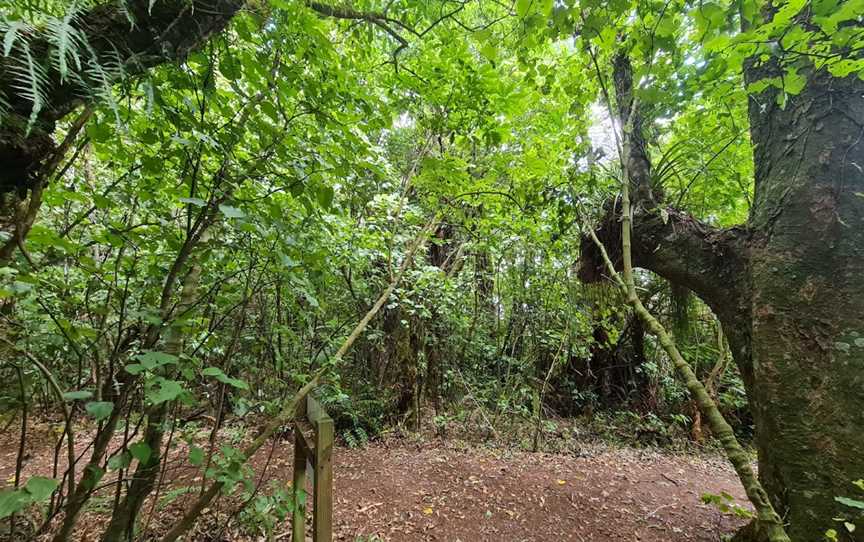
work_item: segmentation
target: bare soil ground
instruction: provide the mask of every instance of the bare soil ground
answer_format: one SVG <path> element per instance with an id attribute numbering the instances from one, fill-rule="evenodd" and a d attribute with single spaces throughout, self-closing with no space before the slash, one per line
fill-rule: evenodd
<path id="1" fill-rule="evenodd" d="M 733 472 L 721 459 L 708 456 L 672 455 L 655 451 L 601 446 L 586 448 L 580 456 L 524 452 L 464 445 L 453 441 L 412 442 L 404 440 L 387 440 L 358 449 L 338 448 L 334 456 L 335 539 L 347 541 L 547 542 L 568 541 L 717 541 L 743 523 L 700 502 L 700 494 L 727 492 L 744 505 L 744 494 Z M 264 540 L 238 529 L 236 509 L 239 499 L 223 499 L 201 519 L 192 539 L 199 541 Z M 258 481 L 291 480 L 292 441 L 287 439 L 266 447 L 253 460 Z M 73 540 L 84 542 L 98 540 L 115 489 L 106 476 L 105 487 L 81 519 Z M 174 449 L 162 493 L 200 481 L 200 474 L 185 461 L 187 451 L 182 443 Z M 53 460 L 52 438 L 47 434 L 29 449 L 23 479 L 36 474 L 50 477 Z M 149 523 L 148 539 L 166 531 L 195 493 L 157 507 Z M 8 486 L 13 475 L 17 445 L 14 433 L 0 436 L 0 479 Z M 290 541 L 289 524 L 278 525 L 275 534 L 279 541 Z"/>

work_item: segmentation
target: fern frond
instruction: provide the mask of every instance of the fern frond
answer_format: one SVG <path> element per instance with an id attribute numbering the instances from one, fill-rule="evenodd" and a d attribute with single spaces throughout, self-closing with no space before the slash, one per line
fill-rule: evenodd
<path id="1" fill-rule="evenodd" d="M 3 46 L 4 56 L 9 57 L 12 50 L 20 34 L 22 40 L 26 41 L 28 33 L 32 31 L 33 27 L 22 21 L 3 21 L 4 33 Z"/>
<path id="2" fill-rule="evenodd" d="M 11 105 L 8 101 L 6 95 L 0 90 L 0 124 L 4 121 L 6 116 L 11 109 Z"/>
<path id="3" fill-rule="evenodd" d="M 80 14 L 77 4 L 73 4 L 62 18 L 50 18 L 47 24 L 49 42 L 53 45 L 52 57 L 60 74 L 61 82 L 65 82 L 69 72 L 69 61 L 73 61 L 77 70 L 81 70 L 81 60 L 78 52 L 86 36 L 74 25 Z"/>
<path id="4" fill-rule="evenodd" d="M 45 91 L 49 86 L 48 76 L 44 67 L 34 59 L 29 46 L 25 41 L 19 45 L 24 58 L 17 58 L 18 62 L 13 62 L 8 70 L 13 74 L 13 81 L 11 87 L 17 91 L 19 95 L 32 103 L 31 111 L 27 128 L 28 133 L 37 120 L 39 113 L 48 101 Z"/>
<path id="5" fill-rule="evenodd" d="M 108 105 L 114 114 L 117 125 L 120 126 L 121 122 L 119 112 L 119 107 L 113 95 L 112 82 L 117 78 L 123 75 L 124 71 L 122 65 L 122 61 L 119 52 L 115 49 L 110 57 L 110 61 L 102 59 L 90 45 L 85 42 L 84 45 L 89 54 L 85 69 L 88 78 L 96 83 L 91 89 L 92 92 Z"/>

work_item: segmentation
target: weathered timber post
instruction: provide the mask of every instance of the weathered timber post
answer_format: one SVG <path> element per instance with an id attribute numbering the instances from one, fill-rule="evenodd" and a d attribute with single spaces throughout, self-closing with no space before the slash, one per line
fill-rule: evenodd
<path id="1" fill-rule="evenodd" d="M 295 508 L 292 519 L 292 541 L 305 542 L 305 501 L 305 491 L 307 472 L 307 461 L 311 467 L 313 491 L 312 497 L 313 507 L 313 542 L 332 542 L 332 517 L 333 509 L 332 486 L 332 460 L 334 436 L 334 424 L 321 405 L 312 396 L 307 396 L 306 400 L 299 405 L 294 426 L 295 440 L 293 486 Z"/>

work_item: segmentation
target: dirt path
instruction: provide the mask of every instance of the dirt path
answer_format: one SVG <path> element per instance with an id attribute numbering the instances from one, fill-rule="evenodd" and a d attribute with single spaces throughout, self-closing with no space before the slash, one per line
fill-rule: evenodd
<path id="1" fill-rule="evenodd" d="M 743 502 L 743 492 L 732 471 L 718 460 L 668 455 L 636 450 L 610 450 L 584 457 L 521 453 L 506 454 L 479 449 L 460 451 L 446 445 L 432 444 L 421 447 L 376 445 L 340 454 L 335 484 L 337 499 L 337 532 L 343 541 L 373 535 L 392 541 L 593 541 L 613 540 L 642 541 L 717 541 L 743 522 L 725 516 L 700 502 L 702 492 L 728 492 Z"/>
<path id="2" fill-rule="evenodd" d="M 700 494 L 728 492 L 743 503 L 743 491 L 730 468 L 718 459 L 664 454 L 644 450 L 600 448 L 580 457 L 479 448 L 461 448 L 450 442 L 411 443 L 404 441 L 390 441 L 356 449 L 338 448 L 335 455 L 335 539 L 346 541 L 546 542 L 569 541 L 717 541 L 743 522 L 700 503 Z M 224 499 L 200 521 L 194 540 L 213 542 L 256 540 L 236 533 L 235 500 Z M 291 439 L 266 448 L 253 459 L 257 474 L 266 471 L 266 479 L 291 480 Z M 96 540 L 107 518 L 105 505 L 114 493 L 106 475 L 106 490 L 92 500 L 94 504 L 81 518 L 74 539 L 81 542 Z M 188 451 L 182 446 L 173 451 L 167 479 L 172 488 L 198 485 L 200 475 L 184 461 Z M 37 474 L 50 476 L 53 451 L 47 440 L 43 446 L 30 447 L 24 478 Z M 150 534 L 164 532 L 179 516 L 188 499 L 184 496 L 157 510 L 150 523 Z M 8 482 L 14 471 L 15 439 L 3 434 L 0 439 L 0 480 Z M 280 541 L 290 540 L 287 523 L 275 529 Z"/>

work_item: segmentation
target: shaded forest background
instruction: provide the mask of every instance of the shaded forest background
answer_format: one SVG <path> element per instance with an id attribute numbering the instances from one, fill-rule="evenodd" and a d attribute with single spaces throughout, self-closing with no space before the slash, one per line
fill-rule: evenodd
<path id="1" fill-rule="evenodd" d="M 326 375 L 315 393 L 336 422 L 337 436 L 350 448 L 390 434 L 422 433 L 515 445 L 528 450 L 576 450 L 586 438 L 665 446 L 717 446 L 667 354 L 611 283 L 583 262 L 584 232 L 616 209 L 623 174 L 613 135 L 622 127 L 614 108 L 621 57 L 633 57 L 641 109 L 638 139 L 652 167 L 643 187 L 674 207 L 672 222 L 723 229 L 746 222 L 754 204 L 754 160 L 748 113 L 753 97 L 768 88 L 771 103 L 783 108 L 804 89 L 803 49 L 816 31 L 794 17 L 812 17 L 846 40 L 819 69 L 848 81 L 862 74 L 859 3 L 783 3 L 760 31 L 790 51 L 777 78 L 745 82 L 741 66 L 762 51 L 748 49 L 739 29 L 757 16 L 720 3 L 655 2 L 563 3 L 436 2 L 404 6 L 338 6 L 296 1 L 195 3 L 197 15 L 160 0 L 124 3 L 128 13 L 98 2 L 3 5 L 4 61 L 4 142 L 3 207 L 0 398 L 3 427 L 26 438 L 28 419 L 56 424 L 54 483 L 49 485 L 43 533 L 66 520 L 58 541 L 107 472 L 118 497 L 106 540 L 130 533 L 173 439 L 186 440 L 194 451 L 188 460 L 212 479 L 238 484 L 251 477 L 236 445 L 217 446 L 216 434 L 226 426 L 255 428 L 278 415 L 290 397 L 317 373 Z M 744 385 L 722 326 L 708 306 L 687 288 L 646 270 L 636 270 L 636 288 L 645 305 L 673 334 L 679 348 L 742 442 L 751 442 L 755 426 Z M 161 15 L 177 17 L 162 36 L 163 46 L 125 54 L 138 46 L 137 20 L 158 24 Z M 345 338 L 395 279 L 396 288 L 345 356 L 334 356 Z M 65 470 L 75 436 L 88 439 L 95 429 L 87 454 L 74 459 L 80 480 Z M 23 158 L 50 149 L 36 172 Z M 411 259 L 406 254 L 427 228 L 429 236 Z M 844 352 L 864 345 L 853 336 Z M 602 239 L 617 247 L 618 235 Z"/>

